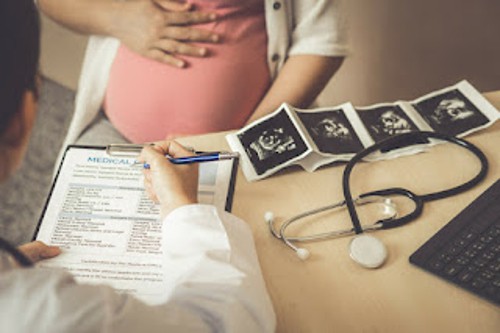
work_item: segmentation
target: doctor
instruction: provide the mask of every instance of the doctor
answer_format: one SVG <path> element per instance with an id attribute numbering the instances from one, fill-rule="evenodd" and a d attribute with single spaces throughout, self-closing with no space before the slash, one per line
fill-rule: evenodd
<path id="1" fill-rule="evenodd" d="M 190 153 L 175 142 L 164 142 L 143 151 L 141 159 L 152 166 L 146 175 L 145 185 L 151 198 L 159 202 L 164 220 L 164 231 L 172 241 L 165 244 L 164 255 L 173 264 L 167 268 L 170 275 L 175 273 L 177 282 L 170 294 L 165 294 L 163 303 L 156 306 L 149 306 L 129 295 L 117 293 L 109 287 L 77 284 L 69 274 L 61 270 L 37 268 L 22 268 L 6 250 L 0 252 L 0 331 L 5 332 L 237 332 L 272 332 L 275 328 L 275 316 L 260 270 L 250 229 L 243 221 L 228 213 L 217 211 L 213 206 L 196 203 L 197 168 L 193 165 L 174 166 L 161 155 L 185 156 Z M 30 132 L 34 123 L 37 97 L 36 76 L 39 51 L 39 17 L 32 0 L 2 0 L 0 6 L 0 106 L 0 180 L 4 180 L 18 168 L 25 153 Z M 60 254 L 59 248 L 36 242 L 19 247 L 21 251 L 34 262 Z"/>

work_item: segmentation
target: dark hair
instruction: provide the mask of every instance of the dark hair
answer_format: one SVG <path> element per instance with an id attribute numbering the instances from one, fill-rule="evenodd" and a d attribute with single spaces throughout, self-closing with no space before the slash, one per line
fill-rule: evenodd
<path id="1" fill-rule="evenodd" d="M 0 136 L 4 133 L 11 119 L 20 109 L 22 99 L 23 95 L 26 91 L 30 90 L 36 93 L 37 89 L 36 84 L 36 75 L 38 68 L 38 62 L 40 50 L 40 24 L 38 11 L 33 0 L 0 0 Z"/>
<path id="2" fill-rule="evenodd" d="M 0 239 L 0 250 L 3 250 L 10 254 L 17 262 L 17 263 L 23 267 L 31 267 L 33 266 L 33 262 L 23 253 L 18 249 L 5 240 L 1 238 Z"/>

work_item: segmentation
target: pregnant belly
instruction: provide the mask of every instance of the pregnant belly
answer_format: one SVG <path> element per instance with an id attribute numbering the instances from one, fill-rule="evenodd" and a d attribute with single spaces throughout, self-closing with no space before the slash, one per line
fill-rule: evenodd
<path id="1" fill-rule="evenodd" d="M 258 42 L 260 46 L 256 48 L 249 45 L 228 42 L 209 47 L 210 56 L 205 58 L 188 58 L 189 68 L 179 69 L 139 56 L 123 46 L 119 48 L 115 61 L 112 67 L 105 102 L 105 110 L 111 122 L 125 137 L 133 142 L 142 142 L 160 140 L 172 135 L 192 135 L 233 129 L 241 127 L 253 112 L 268 88 L 270 81 L 266 58 L 266 40 Z"/>

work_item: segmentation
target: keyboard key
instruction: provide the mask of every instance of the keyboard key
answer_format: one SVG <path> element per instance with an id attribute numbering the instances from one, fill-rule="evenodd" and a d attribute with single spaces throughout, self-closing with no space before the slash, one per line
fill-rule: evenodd
<path id="1" fill-rule="evenodd" d="M 472 287 L 476 289 L 481 289 L 486 286 L 487 282 L 487 280 L 480 278 L 475 278 L 472 282 Z"/>
<path id="2" fill-rule="evenodd" d="M 461 239 L 468 243 L 469 243 L 476 238 L 477 234 L 472 232 L 468 230 L 461 235 Z"/>
<path id="3" fill-rule="evenodd" d="M 469 244 L 470 242 L 464 239 L 460 238 L 461 239 L 457 239 L 454 243 L 457 247 L 462 248 L 463 248 Z"/>
<path id="4" fill-rule="evenodd" d="M 486 280 L 490 280 L 495 277 L 495 273 L 491 271 L 487 270 L 483 271 L 478 275 L 482 278 Z"/>
<path id="5" fill-rule="evenodd" d="M 500 272 L 500 262 L 496 261 L 497 262 L 493 262 L 488 265 L 488 269 L 492 271 L 497 273 Z"/>
<path id="6" fill-rule="evenodd" d="M 444 262 L 442 263 L 447 263 L 451 262 L 454 258 L 453 256 L 447 253 L 443 253 L 438 256 L 438 260 Z"/>
<path id="7" fill-rule="evenodd" d="M 489 261 L 495 258 L 496 256 L 496 254 L 495 253 L 490 251 L 485 251 L 487 252 L 483 252 L 483 255 L 482 253 L 481 258 L 485 259 Z"/>
<path id="8" fill-rule="evenodd" d="M 486 245 L 484 243 L 477 241 L 475 242 L 469 247 L 473 250 L 478 251 L 482 251 L 484 249 Z"/>
<path id="9" fill-rule="evenodd" d="M 434 260 L 430 263 L 429 267 L 434 271 L 438 272 L 442 270 L 444 268 L 445 264 L 445 263 L 439 260 Z"/>
<path id="10" fill-rule="evenodd" d="M 496 253 L 497 254 L 499 254 L 500 252 L 500 243 L 496 243 L 498 244 L 495 244 L 489 247 L 489 250 Z"/>
<path id="11" fill-rule="evenodd" d="M 470 261 L 471 260 L 467 257 L 463 255 L 461 256 L 456 257 L 455 262 L 456 264 L 463 265 L 467 265 Z"/>
<path id="12" fill-rule="evenodd" d="M 461 247 L 459 247 L 455 245 L 450 245 L 446 250 L 447 253 L 451 256 L 457 255 L 457 254 L 461 252 Z"/>
<path id="13" fill-rule="evenodd" d="M 449 276 L 453 276 L 455 275 L 463 269 L 463 265 L 451 264 L 447 266 L 446 266 L 444 270 L 444 273 Z"/>
<path id="14" fill-rule="evenodd" d="M 474 266 L 475 264 L 476 266 L 481 268 L 485 266 L 488 262 L 489 261 L 483 258 L 476 258 L 473 262 Z"/>
<path id="15" fill-rule="evenodd" d="M 495 239 L 496 238 L 500 236 L 500 228 L 496 226 L 493 226 L 488 230 L 487 235 L 488 235 Z"/>
<path id="16" fill-rule="evenodd" d="M 461 282 L 465 283 L 471 281 L 475 274 L 473 271 L 469 270 L 464 270 L 466 271 L 462 271 L 458 276 L 458 280 Z"/>
<path id="17" fill-rule="evenodd" d="M 471 259 L 475 257 L 478 253 L 478 251 L 470 249 L 469 249 L 464 252 L 464 255 L 470 258 Z"/>
<path id="18" fill-rule="evenodd" d="M 487 234 L 482 236 L 479 239 L 480 241 L 484 243 L 488 243 L 492 241 L 495 238 Z"/>

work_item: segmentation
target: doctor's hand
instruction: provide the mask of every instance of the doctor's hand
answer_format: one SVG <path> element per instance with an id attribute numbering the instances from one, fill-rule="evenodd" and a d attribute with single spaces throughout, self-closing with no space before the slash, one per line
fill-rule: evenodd
<path id="1" fill-rule="evenodd" d="M 180 165 L 169 162 L 165 155 L 168 155 L 175 158 L 194 155 L 194 154 L 175 141 L 156 142 L 154 146 L 148 146 L 144 147 L 138 160 L 149 164 L 151 168 L 143 170 L 145 188 L 150 198 L 154 201 L 160 204 L 161 216 L 164 217 L 178 207 L 189 204 L 197 203 L 198 173 L 198 168 L 197 164 L 186 164 Z"/>
<path id="2" fill-rule="evenodd" d="M 35 241 L 20 246 L 18 247 L 19 251 L 23 253 L 27 257 L 34 263 L 38 262 L 42 260 L 52 258 L 60 254 L 61 252 L 60 248 L 56 246 L 49 246 L 39 241 Z"/>
<path id="3" fill-rule="evenodd" d="M 141 55 L 166 64 L 182 68 L 186 65 L 185 61 L 177 56 L 187 56 L 202 57 L 207 55 L 207 48 L 192 44 L 192 42 L 213 43 L 219 41 L 219 36 L 207 30 L 192 27 L 193 25 L 211 22 L 217 19 L 215 13 L 204 12 L 195 10 L 191 4 L 177 0 L 129 0 L 120 2 L 117 6 L 118 10 L 113 13 L 109 28 L 110 34 L 118 39 L 128 48 Z"/>

